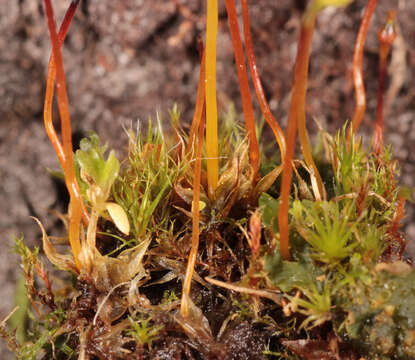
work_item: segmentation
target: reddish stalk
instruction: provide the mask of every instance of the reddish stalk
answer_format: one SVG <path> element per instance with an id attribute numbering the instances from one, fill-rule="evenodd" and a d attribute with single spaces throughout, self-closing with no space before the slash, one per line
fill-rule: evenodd
<path id="1" fill-rule="evenodd" d="M 79 189 L 75 184 L 77 184 L 74 167 L 72 141 L 71 121 L 70 119 L 68 98 L 66 88 L 66 83 L 63 64 L 62 55 L 60 51 L 60 45 L 55 25 L 52 5 L 50 0 L 44 0 L 47 18 L 48 27 L 52 44 L 53 58 L 56 65 L 56 84 L 58 100 L 58 106 L 61 120 L 62 142 L 62 153 L 64 160 L 64 164 L 63 168 L 65 176 L 66 185 L 70 195 L 70 207 L 69 211 L 70 215 L 69 234 L 70 243 L 78 269 L 80 269 L 79 256 L 81 248 L 79 234 L 80 236 L 80 227 L 82 207 L 82 201 Z"/>
<path id="2" fill-rule="evenodd" d="M 259 168 L 259 159 L 260 155 L 259 146 L 256 134 L 254 115 L 247 74 L 242 42 L 240 37 L 238 21 L 235 7 L 234 0 L 225 0 L 226 9 L 227 9 L 230 31 L 233 44 L 236 67 L 239 81 L 242 103 L 243 110 L 248 138 L 249 139 L 250 157 L 254 181 L 256 180 Z"/>
<path id="3" fill-rule="evenodd" d="M 315 0 L 310 3 L 303 18 L 298 46 L 294 72 L 294 80 L 291 97 L 291 103 L 288 118 L 287 136 L 286 137 L 287 144 L 286 155 L 283 161 L 283 170 L 278 217 L 280 236 L 280 253 L 286 261 L 291 258 L 289 247 L 289 228 L 288 221 L 289 199 L 291 187 L 292 175 L 292 164 L 295 146 L 297 127 L 298 125 L 301 145 L 303 154 L 307 165 L 311 174 L 313 189 L 317 199 L 319 195 L 325 198 L 325 190 L 321 178 L 312 158 L 305 125 L 305 103 L 308 77 L 309 57 L 313 32 L 317 14 L 323 8 L 330 5 L 340 6 L 345 5 L 351 0 L 331 0 L 327 1 Z"/>
<path id="4" fill-rule="evenodd" d="M 196 133 L 199 127 L 199 124 L 205 104 L 205 55 L 204 50 L 201 59 L 199 78 L 197 92 L 197 96 L 195 110 L 193 118 L 191 127 L 189 133 L 189 139 L 186 154 L 192 153 L 193 155 L 195 150 L 195 145 L 197 142 L 197 135 Z"/>
<path id="5" fill-rule="evenodd" d="M 201 161 L 203 144 L 203 140 L 205 124 L 205 81 L 206 77 L 205 66 L 205 53 L 202 41 L 199 44 L 201 59 L 201 63 L 197 93 L 196 106 L 190 131 L 187 154 L 195 155 L 194 177 L 193 190 L 192 215 L 192 245 L 188 260 L 183 286 L 181 305 L 181 314 L 184 319 L 189 316 L 189 305 L 188 301 L 194 269 L 196 261 L 199 243 L 200 192 L 201 180 Z"/>
<path id="6" fill-rule="evenodd" d="M 288 120 L 287 137 L 287 146 L 286 155 L 283 162 L 283 169 L 281 190 L 279 212 L 278 216 L 280 235 L 280 252 L 283 258 L 287 260 L 291 258 L 289 248 L 289 238 L 288 219 L 289 199 L 292 177 L 292 162 L 294 153 L 298 121 L 302 121 L 303 127 L 305 123 L 301 118 L 303 117 L 305 96 L 307 85 L 309 58 L 309 53 L 311 45 L 312 34 L 314 29 L 315 14 L 306 25 L 304 22 L 301 30 L 295 65 L 294 76 L 294 81 L 291 99 L 291 103 Z"/>
<path id="7" fill-rule="evenodd" d="M 52 53 L 49 60 L 46 89 L 44 107 L 44 125 L 49 138 L 54 148 L 63 169 L 64 169 L 66 160 L 62 145 L 56 132 L 53 124 L 52 115 L 52 105 L 54 94 L 54 88 L 56 73 L 56 67 Z M 80 1 L 73 1 L 70 5 L 61 24 L 58 35 L 59 46 L 62 46 L 71 22 Z M 82 215 L 84 224 L 87 225 L 89 221 L 89 215 L 82 198 L 81 197 Z M 78 183 L 71 185 L 76 187 L 78 192 L 80 192 Z"/>
<path id="8" fill-rule="evenodd" d="M 355 97 L 356 105 L 354 114 L 352 120 L 352 133 L 356 134 L 365 114 L 366 106 L 366 98 L 362 67 L 364 47 L 371 19 L 377 4 L 377 0 L 368 0 L 368 3 L 365 9 L 359 29 L 355 45 L 353 59 L 353 78 L 355 90 Z"/>
<path id="9" fill-rule="evenodd" d="M 288 125 L 286 135 L 287 147 L 285 156 L 283 160 L 283 166 L 282 181 L 280 195 L 280 201 L 278 213 L 278 217 L 280 236 L 280 253 L 285 260 L 290 260 L 291 258 L 289 247 L 289 234 L 288 221 L 289 199 L 292 177 L 292 165 L 295 147 L 296 139 L 298 111 L 301 101 L 301 91 L 300 84 L 302 84 L 301 78 L 304 78 L 304 69 L 307 69 L 307 64 L 308 58 L 304 56 L 304 47 L 305 43 L 302 40 L 305 34 L 302 30 L 298 48 L 294 74 L 294 83 L 291 98 L 291 104 L 288 119 Z"/>
<path id="10" fill-rule="evenodd" d="M 203 111 L 199 119 L 198 137 L 196 143 L 196 154 L 194 170 L 193 192 L 192 211 L 192 245 L 188 260 L 183 286 L 183 289 L 181 303 L 181 314 L 183 318 L 187 318 L 189 314 L 189 302 L 188 302 L 192 278 L 196 261 L 199 243 L 199 237 L 200 199 L 201 168 L 203 141 L 205 122 L 205 111 Z"/>
<path id="11" fill-rule="evenodd" d="M 295 96 L 300 97 L 299 106 L 296 110 L 297 114 L 298 129 L 302 152 L 307 166 L 310 172 L 314 193 L 317 200 L 323 199 L 326 197 L 325 190 L 321 177 L 312 157 L 311 147 L 308 138 L 306 126 L 306 115 L 305 111 L 306 95 L 308 76 L 309 58 L 312 41 L 317 13 L 317 11 L 307 16 L 307 12 L 303 20 L 300 36 L 298 52 L 296 62 L 300 65 L 295 67 L 295 72 L 298 73 L 298 77 L 295 77 L 295 82 L 299 82 L 297 86 L 298 90 Z"/>
<path id="12" fill-rule="evenodd" d="M 284 159 L 286 150 L 285 137 L 277 121 L 272 114 L 265 96 L 259 74 L 254 54 L 250 30 L 250 21 L 247 0 L 241 0 L 243 23 L 244 39 L 247 56 L 252 78 L 262 113 L 266 121 L 271 128 L 277 141 L 278 142 L 281 154 L 281 159 Z"/>
<path id="13" fill-rule="evenodd" d="M 54 85 L 56 74 L 56 68 L 52 52 L 49 60 L 47 78 L 47 82 L 44 106 L 44 124 L 48 135 L 51 141 L 60 162 L 63 168 L 65 161 L 65 156 L 62 145 L 55 130 L 52 119 L 52 105 L 54 93 Z M 76 10 L 79 1 L 77 2 L 72 2 L 69 7 L 59 30 L 58 37 L 59 47 L 62 46 L 67 34 L 68 29 Z"/>
<path id="14" fill-rule="evenodd" d="M 380 43 L 379 56 L 379 81 L 377 99 L 377 104 L 376 121 L 374 139 L 374 154 L 379 155 L 383 148 L 383 135 L 384 131 L 383 118 L 383 103 L 385 82 L 387 66 L 387 59 L 391 45 L 396 37 L 396 34 L 394 26 L 395 11 L 388 11 L 388 19 L 383 28 L 378 31 L 378 38 Z"/>

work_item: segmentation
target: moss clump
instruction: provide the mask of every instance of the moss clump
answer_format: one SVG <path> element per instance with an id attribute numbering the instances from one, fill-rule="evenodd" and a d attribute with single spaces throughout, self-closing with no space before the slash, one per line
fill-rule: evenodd
<path id="1" fill-rule="evenodd" d="M 57 274 L 64 288 L 52 290 L 56 275 L 50 281 L 38 257 L 38 250 L 32 253 L 20 240 L 16 243 L 23 260 L 28 294 L 35 308 L 26 331 L 25 342 L 13 340 L 19 358 L 63 358 L 85 356 L 102 359 L 152 358 L 167 353 L 183 356 L 220 357 L 232 352 L 243 333 L 252 334 L 253 343 L 250 349 L 240 348 L 247 356 L 258 358 L 281 354 L 286 358 L 294 358 L 293 353 L 303 357 L 309 347 L 317 345 L 303 339 L 319 339 L 318 348 L 330 357 L 329 338 L 338 342 L 337 354 L 355 353 L 373 358 L 411 358 L 414 349 L 415 314 L 413 304 L 414 271 L 407 264 L 396 260 L 403 252 L 393 230 L 402 194 L 391 174 L 397 174 L 396 164 L 387 157 L 380 160 L 358 147 L 351 167 L 349 158 L 334 155 L 347 139 L 344 132 L 332 139 L 326 134 L 328 152 L 321 155 L 319 163 L 332 166 L 333 196 L 325 201 L 310 200 L 311 181 L 299 162 L 290 207 L 290 238 L 293 261 L 284 260 L 278 250 L 278 193 L 261 193 L 259 199 L 251 200 L 256 188 L 251 186 L 242 192 L 240 179 L 244 179 L 247 147 L 231 141 L 227 143 L 228 154 L 222 162 L 217 196 L 212 199 L 202 192 L 200 220 L 200 246 L 190 298 L 191 319 L 184 319 L 179 315 L 181 285 L 190 246 L 192 193 L 191 166 L 164 145 L 158 147 L 161 133 L 147 140 L 129 135 L 130 144 L 126 161 L 118 162 L 113 155 L 108 155 L 95 134 L 84 140 L 76 155 L 79 184 L 91 216 L 80 258 L 83 271 L 70 279 Z M 72 257 L 60 253 L 44 233 L 44 247 L 49 258 L 59 268 L 77 271 Z M 111 215 L 105 204 L 116 203 L 131 229 L 129 233 L 121 231 L 117 213 Z M 348 167 L 354 171 L 354 182 L 346 193 L 340 178 L 346 171 L 341 167 Z M 224 121 L 223 133 L 228 139 L 229 122 L 229 118 Z"/>
<path id="2" fill-rule="evenodd" d="M 1 323 L 0 331 L 20 359 L 172 359 L 258 359 L 267 357 L 318 359 L 369 357 L 383 359 L 405 359 L 413 357 L 415 338 L 414 270 L 401 260 L 405 242 L 399 231 L 407 193 L 396 184 L 399 170 L 389 148 L 363 149 L 354 120 L 350 128 L 346 125 L 333 137 L 321 130 L 319 152 L 312 155 L 305 125 L 305 100 L 310 44 L 318 10 L 328 5 L 344 5 L 350 1 L 312 1 L 303 18 L 286 141 L 265 103 L 258 74 L 254 78 L 257 92 L 267 122 L 274 131 L 281 152 L 261 153 L 253 120 L 246 73 L 238 69 L 247 125 L 243 129 L 229 111 L 217 135 L 215 131 L 215 63 L 211 40 L 202 58 L 196 109 L 189 136 L 180 127 L 180 115 L 176 106 L 170 112 L 173 135 L 164 134 L 160 120 L 155 130 L 150 122 L 147 132 L 128 130 L 128 154 L 122 162 L 93 134 L 81 141 L 81 148 L 73 155 L 69 135 L 70 126 L 60 46 L 78 2 L 72 2 L 58 37 L 54 24 L 50 0 L 44 0 L 53 47 L 45 109 L 45 123 L 62 165 L 70 199 L 69 214 L 60 216 L 69 230 L 58 246 L 37 220 L 43 234 L 43 249 L 47 257 L 60 271 L 50 277 L 38 257 L 39 249 L 32 251 L 18 240 L 17 247 L 22 259 L 28 299 L 33 309 L 17 314 L 26 328 L 18 330 L 18 338 Z M 53 129 L 51 110 L 55 70 L 64 136 L 63 146 Z M 227 1 L 237 63 L 241 64 L 242 43 L 237 33 L 237 18 L 231 2 Z M 217 36 L 214 6 L 209 11 L 208 38 Z M 294 159 L 297 120 L 304 159 Z M 244 30 L 251 65 L 255 64 L 248 32 Z M 249 24 L 246 4 L 243 0 L 245 26 Z M 368 11 L 362 24 L 366 27 L 371 15 Z M 209 136 L 205 141 L 205 111 Z M 357 49 L 361 52 L 363 39 L 359 37 Z M 205 99 L 205 79 L 210 93 Z M 274 185 L 282 173 L 281 187 Z M 363 115 L 359 103 L 355 112 Z"/>

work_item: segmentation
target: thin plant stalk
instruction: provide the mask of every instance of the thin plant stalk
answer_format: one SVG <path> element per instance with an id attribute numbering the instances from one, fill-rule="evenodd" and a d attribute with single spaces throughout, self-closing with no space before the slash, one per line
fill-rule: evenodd
<path id="1" fill-rule="evenodd" d="M 203 51 L 201 59 L 199 78 L 197 92 L 197 96 L 195 110 L 193 118 L 191 127 L 189 133 L 189 141 L 187 147 L 187 153 L 193 155 L 195 150 L 195 146 L 197 139 L 197 131 L 199 127 L 199 123 L 202 116 L 202 113 L 205 106 L 205 52 Z"/>
<path id="2" fill-rule="evenodd" d="M 212 198 L 218 182 L 219 173 L 218 142 L 218 124 L 216 90 L 216 46 L 218 27 L 218 0 L 207 0 L 207 18 L 206 41 L 206 145 L 207 167 L 208 189 L 208 195 Z"/>
<path id="3" fill-rule="evenodd" d="M 352 131 L 353 135 L 357 133 L 364 116 L 366 108 L 366 99 L 365 88 L 363 78 L 363 72 L 362 68 L 364 48 L 371 19 L 377 4 L 377 0 L 368 0 L 368 3 L 365 9 L 359 29 L 355 45 L 353 59 L 353 79 L 355 90 L 355 103 L 356 101 L 355 111 L 352 120 Z"/>
<path id="4" fill-rule="evenodd" d="M 307 86 L 309 55 L 313 31 L 317 13 L 323 8 L 330 5 L 341 6 L 348 4 L 351 0 L 316 0 L 309 5 L 303 18 L 294 71 L 294 82 L 291 97 L 291 103 L 288 118 L 288 123 L 286 139 L 287 143 L 286 155 L 283 161 L 283 170 L 278 217 L 280 236 L 280 252 L 284 259 L 289 260 L 291 257 L 289 247 L 289 228 L 288 221 L 289 199 L 291 188 L 293 159 L 296 140 L 297 125 L 299 128 L 300 138 L 303 154 L 310 171 L 314 172 L 314 175 L 318 182 L 317 185 L 321 195 L 325 194 L 324 187 L 318 172 L 313 162 L 314 167 L 311 167 L 307 160 L 312 160 L 305 125 L 305 101 Z"/>
<path id="5" fill-rule="evenodd" d="M 297 58 L 299 65 L 295 67 L 295 71 L 299 75 L 295 79 L 298 84 L 298 91 L 295 95 L 300 97 L 299 106 L 297 109 L 297 117 L 299 136 L 301 147 L 305 162 L 310 172 L 311 181 L 317 183 L 312 185 L 316 199 L 319 200 L 326 197 L 324 185 L 320 175 L 312 157 L 311 147 L 308 137 L 306 126 L 306 119 L 305 106 L 308 77 L 309 57 L 317 13 L 316 11 L 311 14 L 306 14 L 303 20 L 301 29 L 298 53 Z M 306 11 L 310 12 L 311 10 Z"/>
<path id="6" fill-rule="evenodd" d="M 199 244 L 199 234 L 200 202 L 201 171 L 203 140 L 205 121 L 204 112 L 203 110 L 199 120 L 198 137 L 196 143 L 196 156 L 194 170 L 193 190 L 192 213 L 192 245 L 188 260 L 183 286 L 183 289 L 181 303 L 181 314 L 183 318 L 187 318 L 189 314 L 189 296 L 192 278 L 196 261 Z"/>
<path id="7" fill-rule="evenodd" d="M 390 51 L 390 48 L 396 36 L 394 25 L 395 11 L 388 11 L 388 19 L 385 25 L 378 33 L 378 38 L 380 43 L 379 54 L 379 78 L 377 100 L 377 107 L 374 140 L 374 152 L 376 155 L 380 154 L 383 148 L 383 135 L 384 131 L 383 116 L 383 103 L 385 82 L 387 67 L 387 58 Z"/>
<path id="8" fill-rule="evenodd" d="M 237 71 L 239 82 L 244 116 L 249 143 L 251 166 L 253 170 L 253 179 L 256 180 L 259 168 L 259 162 L 260 154 L 258 140 L 256 134 L 254 115 L 249 87 L 248 78 L 244 56 L 243 49 L 235 6 L 234 0 L 225 0 L 226 9 L 227 9 L 230 31 L 233 44 L 235 60 L 235 64 Z"/>
<path id="9" fill-rule="evenodd" d="M 189 305 L 188 300 L 191 286 L 191 282 L 194 270 L 199 244 L 199 227 L 200 197 L 202 153 L 206 111 L 205 104 L 205 52 L 202 44 L 200 44 L 201 61 L 196 103 L 196 106 L 190 131 L 188 149 L 187 153 L 195 157 L 193 193 L 192 212 L 192 245 L 188 260 L 183 286 L 181 305 L 181 314 L 184 319 L 189 316 Z"/>
<path id="10" fill-rule="evenodd" d="M 76 180 L 73 157 L 72 138 L 71 124 L 68 98 L 66 88 L 66 83 L 63 64 L 63 61 L 55 25 L 52 5 L 50 0 L 44 0 L 47 18 L 48 27 L 52 44 L 53 56 L 56 66 L 56 84 L 58 100 L 58 105 L 61 121 L 63 151 L 65 158 L 65 163 L 64 170 L 66 185 L 70 195 L 70 207 L 69 212 L 70 216 L 69 225 L 69 238 L 76 265 L 80 270 L 79 256 L 81 248 L 80 237 L 80 227 L 82 207 L 81 202 L 81 195 L 78 187 L 75 186 Z"/>
<path id="11" fill-rule="evenodd" d="M 45 98 L 44 105 L 44 125 L 49 138 L 54 148 L 63 169 L 65 168 L 66 159 L 63 147 L 53 125 L 52 114 L 52 105 L 54 94 L 54 89 L 56 74 L 56 68 L 53 56 L 53 53 L 49 60 Z M 72 1 L 61 24 L 58 35 L 59 46 L 62 46 L 71 22 L 80 1 Z M 89 219 L 89 215 L 82 198 L 81 197 L 82 215 L 84 223 L 87 226 Z M 76 187 L 78 193 L 79 191 L 79 185 L 76 181 L 72 186 Z"/>
<path id="12" fill-rule="evenodd" d="M 299 56 L 302 50 L 301 46 L 302 42 L 300 40 L 294 74 L 294 84 L 291 97 L 291 104 L 288 117 L 288 125 L 286 133 L 287 148 L 285 156 L 283 160 L 283 166 L 282 181 L 280 195 L 280 201 L 278 213 L 278 217 L 280 237 L 280 253 L 285 260 L 291 259 L 289 247 L 289 234 L 288 221 L 289 197 L 291 189 L 292 173 L 293 159 L 296 140 L 297 124 L 297 110 L 300 105 L 299 86 L 298 87 L 300 72 L 296 69 L 303 67 L 300 61 L 305 61 L 304 57 Z"/>
<path id="13" fill-rule="evenodd" d="M 56 74 L 56 67 L 52 52 L 49 60 L 47 77 L 47 81 L 44 105 L 44 124 L 48 135 L 51 141 L 62 167 L 64 167 L 66 162 L 65 154 L 63 148 L 63 147 L 55 130 L 52 119 L 52 105 L 54 93 L 54 89 Z M 66 13 L 58 34 L 59 47 L 61 47 L 66 36 L 71 21 L 79 2 L 72 2 L 69 7 Z"/>
<path id="14" fill-rule="evenodd" d="M 286 150 L 286 146 L 285 137 L 282 130 L 274 116 L 272 114 L 265 96 L 257 66 L 253 48 L 250 30 L 250 21 L 247 0 L 241 0 L 242 9 L 243 25 L 244 38 L 247 57 L 250 68 L 252 78 L 262 113 L 266 121 L 271 128 L 277 141 L 278 142 L 281 154 L 281 159 L 284 159 Z"/>

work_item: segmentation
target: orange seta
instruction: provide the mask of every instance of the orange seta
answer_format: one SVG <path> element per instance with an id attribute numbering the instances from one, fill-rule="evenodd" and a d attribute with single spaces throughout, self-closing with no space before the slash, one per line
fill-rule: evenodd
<path id="1" fill-rule="evenodd" d="M 189 296 L 194 269 L 196 262 L 197 255 L 199 244 L 199 229 L 200 207 L 201 167 L 201 160 L 203 144 L 203 139 L 205 124 L 205 117 L 204 106 L 198 122 L 199 125 L 198 130 L 198 135 L 196 141 L 196 149 L 194 171 L 193 190 L 192 213 L 192 244 L 187 264 L 183 287 L 181 303 L 181 314 L 183 318 L 187 318 L 189 314 Z"/>
<path id="2" fill-rule="evenodd" d="M 298 127 L 301 146 L 303 155 L 308 168 L 310 172 L 312 184 L 315 196 L 317 200 L 325 199 L 326 194 L 323 182 L 313 160 L 307 134 L 305 121 L 306 119 L 305 108 L 308 77 L 309 59 L 313 33 L 318 12 L 325 7 L 330 5 L 339 6 L 347 5 L 351 0 L 339 0 L 325 1 L 315 0 L 310 3 L 303 17 L 294 70 L 294 81 L 292 90 L 286 139 L 287 142 L 286 155 L 283 160 L 283 169 L 279 208 L 278 213 L 278 219 L 280 235 L 280 252 L 285 260 L 291 259 L 289 244 L 289 226 L 288 222 L 289 200 L 291 188 L 293 159 L 296 142 L 297 127 Z"/>
<path id="3" fill-rule="evenodd" d="M 52 54 L 50 57 L 48 68 L 46 89 L 44 105 L 44 125 L 49 138 L 54 148 L 63 169 L 65 169 L 66 157 L 61 143 L 53 125 L 52 114 L 52 105 L 54 94 L 54 89 L 56 74 L 56 65 Z M 70 4 L 61 25 L 58 35 L 59 46 L 61 47 L 63 43 L 79 2 L 80 1 L 75 1 Z M 82 214 L 84 223 L 87 226 L 89 219 L 89 214 L 81 197 Z M 70 186 L 75 186 L 77 194 L 80 192 L 78 183 L 75 178 L 75 183 Z"/>
<path id="4" fill-rule="evenodd" d="M 82 207 L 81 195 L 79 189 L 76 185 L 76 179 L 74 165 L 72 142 L 71 119 L 70 121 L 69 107 L 63 63 L 58 36 L 56 30 L 52 5 L 50 0 L 44 0 L 47 18 L 48 27 L 52 44 L 53 58 L 56 65 L 56 84 L 58 100 L 58 105 L 61 121 L 63 152 L 65 160 L 64 170 L 66 185 L 70 195 L 70 206 L 69 213 L 70 217 L 69 224 L 69 238 L 75 261 L 78 268 L 80 270 L 79 256 L 81 249 L 80 238 L 80 227 Z"/>
<path id="5" fill-rule="evenodd" d="M 254 118 L 254 114 L 250 92 L 242 43 L 239 31 L 239 27 L 237 17 L 234 0 L 225 0 L 228 16 L 230 30 L 234 51 L 235 61 L 239 82 L 246 129 L 249 142 L 250 158 L 254 181 L 256 181 L 259 168 L 260 152 L 257 138 Z"/>
<path id="6" fill-rule="evenodd" d="M 207 0 L 207 19 L 206 42 L 206 81 L 205 79 L 206 89 L 206 146 L 207 166 L 208 192 L 210 198 L 212 198 L 217 186 L 219 175 L 218 140 L 218 124 L 216 90 L 216 46 L 218 27 L 218 0 Z"/>
<path id="7" fill-rule="evenodd" d="M 371 19 L 377 4 L 377 0 L 369 0 L 364 12 L 358 33 L 355 45 L 353 59 L 353 78 L 355 90 L 355 99 L 356 103 L 355 110 L 352 120 L 352 133 L 356 134 L 363 119 L 366 108 L 366 98 L 362 68 L 364 47 Z"/>
<path id="8" fill-rule="evenodd" d="M 280 236 L 280 252 L 285 260 L 291 259 L 289 247 L 289 230 L 288 221 L 289 199 L 291 188 L 293 159 L 296 140 L 296 135 L 299 118 L 304 108 L 305 94 L 307 85 L 307 78 L 309 58 L 309 52 L 311 44 L 311 36 L 310 32 L 314 27 L 315 18 L 306 26 L 302 26 L 295 65 L 294 76 L 294 81 L 291 99 L 286 137 L 287 144 L 286 155 L 283 161 L 283 170 L 278 217 Z"/>
<path id="9" fill-rule="evenodd" d="M 277 121 L 272 114 L 267 102 L 262 85 L 259 74 L 255 58 L 250 31 L 250 25 L 249 12 L 247 0 L 241 0 L 243 23 L 244 39 L 247 56 L 252 78 L 262 113 L 266 121 L 271 128 L 277 141 L 278 142 L 281 154 L 281 159 L 285 158 L 286 146 L 285 138 L 282 130 Z"/>
<path id="10" fill-rule="evenodd" d="M 395 11 L 388 11 L 388 19 L 384 27 L 382 27 L 378 33 L 379 43 L 380 41 L 379 58 L 379 78 L 377 100 L 376 122 L 375 127 L 375 131 L 373 143 L 374 148 L 374 152 L 377 156 L 382 152 L 383 146 L 383 135 L 384 131 L 383 118 L 383 101 L 387 64 L 387 58 L 392 44 L 397 35 L 394 26 Z"/>

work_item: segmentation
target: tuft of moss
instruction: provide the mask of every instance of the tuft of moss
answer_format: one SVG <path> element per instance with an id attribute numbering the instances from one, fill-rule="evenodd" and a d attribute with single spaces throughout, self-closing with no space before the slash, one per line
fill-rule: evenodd
<path id="1" fill-rule="evenodd" d="M 259 77 L 255 75 L 256 88 L 267 123 L 272 125 L 281 153 L 258 148 L 256 139 L 262 127 L 256 129 L 251 111 L 245 111 L 247 126 L 241 126 L 232 107 L 225 115 L 217 134 L 214 69 L 214 42 L 209 41 L 206 60 L 209 97 L 204 98 L 205 73 L 202 65 L 194 120 L 188 137 L 180 127 L 180 112 L 175 105 L 169 113 L 173 134 L 163 132 L 160 117 L 155 128 L 150 120 L 146 134 L 141 128 L 127 130 L 128 144 L 127 157 L 121 161 L 93 133 L 81 142 L 81 147 L 73 157 L 68 140 L 63 149 L 51 123 L 54 72 L 57 64 L 59 105 L 66 111 L 67 100 L 61 86 L 64 82 L 60 45 L 78 2 L 72 3 L 62 31 L 57 37 L 50 0 L 45 0 L 56 64 L 51 60 L 45 121 L 63 167 L 71 201 L 67 215 L 60 216 L 68 227 L 68 236 L 58 239 L 48 236 L 40 221 L 44 254 L 59 269 L 50 276 L 39 257 L 40 249 L 30 250 L 21 239 L 16 239 L 16 249 L 21 256 L 25 287 L 19 295 L 21 310 L 11 319 L 12 331 L 8 330 L 4 320 L 0 325 L 0 334 L 19 359 L 97 359 L 104 360 L 133 359 L 304 358 L 354 358 L 365 356 L 375 359 L 408 359 L 415 356 L 415 270 L 403 261 L 404 239 L 399 229 L 408 193 L 398 186 L 399 169 L 388 147 L 373 152 L 371 148 L 364 149 L 360 138 L 356 136 L 356 124 L 350 129 L 347 124 L 333 137 L 321 129 L 318 151 L 311 152 L 305 124 L 305 100 L 309 52 L 317 12 L 327 5 L 344 5 L 350 1 L 312 1 L 303 20 L 296 69 L 292 104 L 286 142 L 262 95 Z M 247 77 L 239 71 L 245 107 L 250 105 Z M 304 159 L 294 159 L 297 120 Z M 227 2 L 232 32 L 237 32 L 237 18 L 231 2 Z M 237 35 L 234 42 L 238 63 L 242 63 L 242 42 Z M 216 36 L 215 10 L 213 6 L 208 34 Z M 255 65 L 249 33 L 245 27 L 251 65 Z M 66 141 L 70 127 L 69 114 L 63 112 Z M 204 142 L 205 111 L 208 115 L 209 136 Z M 247 4 L 243 1 L 244 25 L 248 24 Z M 365 39 L 358 38 L 359 52 Z M 359 116 L 364 107 L 357 105 Z M 371 14 L 364 17 L 366 26 Z"/>

